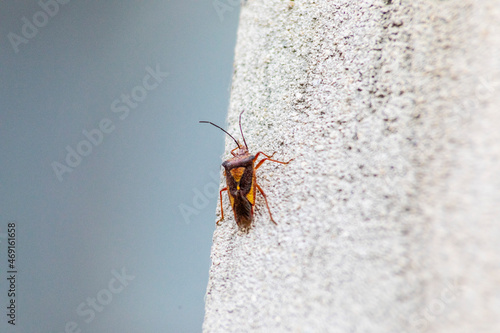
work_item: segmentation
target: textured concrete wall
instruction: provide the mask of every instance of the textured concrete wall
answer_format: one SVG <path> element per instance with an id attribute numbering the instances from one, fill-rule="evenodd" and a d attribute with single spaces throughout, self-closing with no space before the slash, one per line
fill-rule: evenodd
<path id="1" fill-rule="evenodd" d="M 436 1 L 379 1 L 249 0 L 242 6 L 229 115 L 229 130 L 237 134 L 237 115 L 244 109 L 243 125 L 251 151 L 277 152 L 277 159 L 296 158 L 290 165 L 264 164 L 258 172 L 259 181 L 268 196 L 277 227 L 270 222 L 262 196 L 258 196 L 254 225 L 248 235 L 237 231 L 227 198 L 223 198 L 228 218 L 214 231 L 210 277 L 206 299 L 204 332 L 500 332 L 500 1 Z M 234 144 L 228 138 L 225 159 Z"/>

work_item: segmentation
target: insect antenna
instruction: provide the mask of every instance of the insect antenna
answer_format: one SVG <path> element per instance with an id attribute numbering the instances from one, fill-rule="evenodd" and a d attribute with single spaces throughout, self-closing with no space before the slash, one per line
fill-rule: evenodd
<path id="1" fill-rule="evenodd" d="M 239 116 L 239 122 L 240 132 L 242 136 L 244 144 L 245 144 L 245 146 L 247 149 L 248 151 L 248 147 L 245 139 L 243 133 L 241 123 L 241 118 L 242 114 L 246 111 L 242 111 Z"/>
<path id="2" fill-rule="evenodd" d="M 219 126 L 209 121 L 199 121 L 199 123 L 208 123 L 218 128 L 224 132 L 234 140 L 238 147 L 238 148 L 242 148 L 241 147 L 237 140 L 230 134 L 225 130 Z M 241 118 L 241 115 L 240 116 Z M 240 127 L 241 129 L 241 126 Z M 245 144 L 246 146 L 246 143 Z"/>

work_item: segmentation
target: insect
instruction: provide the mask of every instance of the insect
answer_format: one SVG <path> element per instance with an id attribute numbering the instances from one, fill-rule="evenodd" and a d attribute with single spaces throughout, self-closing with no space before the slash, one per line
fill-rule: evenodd
<path id="1" fill-rule="evenodd" d="M 272 159 L 275 153 L 268 155 L 260 151 L 255 155 L 250 154 L 243 133 L 241 125 L 241 116 L 244 111 L 239 114 L 239 124 L 240 130 L 243 140 L 244 146 L 239 143 L 234 137 L 221 127 L 209 121 L 200 121 L 200 123 L 208 123 L 220 129 L 233 139 L 237 146 L 235 149 L 231 150 L 233 157 L 223 162 L 224 172 L 226 179 L 226 187 L 220 190 L 221 213 L 221 217 L 217 222 L 217 226 L 224 219 L 224 215 L 222 201 L 222 192 L 227 191 L 233 211 L 236 222 L 240 230 L 246 231 L 250 228 L 253 217 L 253 210 L 255 203 L 256 188 L 261 193 L 265 200 L 271 221 L 276 224 L 272 216 L 265 193 L 256 181 L 256 170 L 266 161 L 270 161 L 282 164 L 288 164 L 291 160 L 285 162 Z M 265 157 L 254 166 L 256 161 L 261 154 Z"/>

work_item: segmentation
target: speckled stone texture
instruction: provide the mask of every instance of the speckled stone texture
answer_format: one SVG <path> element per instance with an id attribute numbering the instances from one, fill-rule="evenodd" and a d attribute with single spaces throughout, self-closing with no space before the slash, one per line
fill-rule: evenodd
<path id="1" fill-rule="evenodd" d="M 321 1 L 249 0 L 242 4 L 228 122 L 230 133 L 238 133 L 237 118 L 242 109 L 245 135 L 251 152 L 277 152 L 275 158 L 282 160 L 295 159 L 288 165 L 266 163 L 257 171 L 259 183 L 266 192 L 277 227 L 270 221 L 262 196 L 257 195 L 254 225 L 249 233 L 238 232 L 226 194 L 223 201 L 227 216 L 214 232 L 204 332 L 500 332 L 500 1 L 436 1 Z M 235 144 L 228 137 L 224 160 Z"/>

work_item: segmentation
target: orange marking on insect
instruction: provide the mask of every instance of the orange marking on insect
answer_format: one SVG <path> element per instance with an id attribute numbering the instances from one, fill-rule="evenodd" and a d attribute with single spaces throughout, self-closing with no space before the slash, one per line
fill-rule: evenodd
<path id="1" fill-rule="evenodd" d="M 246 196 L 246 197 L 251 204 L 253 206 L 255 203 L 255 186 L 253 183 L 253 187 L 252 185 L 250 191 Z"/>
<path id="2" fill-rule="evenodd" d="M 230 172 L 232 176 L 235 180 L 238 184 L 239 183 L 243 174 L 245 170 L 245 167 L 236 167 L 238 168 L 231 169 Z"/>

